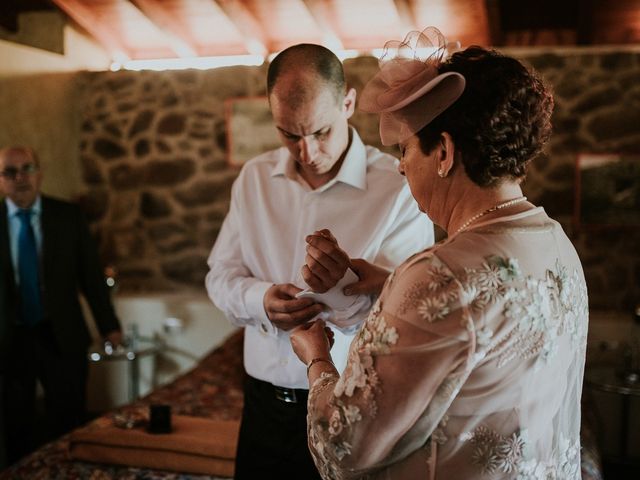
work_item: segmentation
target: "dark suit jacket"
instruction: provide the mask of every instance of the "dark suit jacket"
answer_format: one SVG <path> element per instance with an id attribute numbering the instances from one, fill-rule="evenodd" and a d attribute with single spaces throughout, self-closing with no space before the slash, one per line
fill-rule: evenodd
<path id="1" fill-rule="evenodd" d="M 41 276 L 42 293 L 45 321 L 50 322 L 54 342 L 62 353 L 75 353 L 86 350 L 90 342 L 90 335 L 83 316 L 78 298 L 78 291 L 83 293 L 91 309 L 99 330 L 103 335 L 120 327 L 112 306 L 95 245 L 81 210 L 75 205 L 48 197 L 42 196 L 41 228 L 42 233 Z M 18 319 L 19 299 L 11 257 L 6 204 L 4 200 L 0 201 L 0 371 L 4 370 L 6 357 Z"/>

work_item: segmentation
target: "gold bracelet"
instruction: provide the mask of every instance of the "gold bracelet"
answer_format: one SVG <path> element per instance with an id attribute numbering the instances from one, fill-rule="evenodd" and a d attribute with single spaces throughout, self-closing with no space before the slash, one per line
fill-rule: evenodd
<path id="1" fill-rule="evenodd" d="M 308 365 L 307 366 L 307 376 L 309 376 L 309 372 L 311 367 L 316 363 L 325 362 L 329 364 L 335 369 L 335 366 L 331 359 L 330 359 L 319 357 L 312 359 Z"/>

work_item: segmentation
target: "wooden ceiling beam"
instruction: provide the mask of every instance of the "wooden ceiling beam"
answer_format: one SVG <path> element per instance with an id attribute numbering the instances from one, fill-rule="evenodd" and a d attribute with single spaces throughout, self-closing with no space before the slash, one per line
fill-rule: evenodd
<path id="1" fill-rule="evenodd" d="M 499 46 L 504 45 L 504 36 L 501 25 L 501 21 L 499 0 L 486 0 L 485 4 L 489 34 L 490 45 L 495 46 Z"/>
<path id="2" fill-rule="evenodd" d="M 176 18 L 175 12 L 168 12 L 159 0 L 128 0 L 157 27 L 167 39 L 167 42 L 176 55 L 180 57 L 193 57 L 199 54 L 197 46 L 195 45 L 189 32 L 179 18 Z"/>
<path id="3" fill-rule="evenodd" d="M 262 26 L 249 9 L 239 0 L 214 0 L 226 16 L 235 26 L 245 40 L 245 44 L 248 52 L 253 54 L 266 56 L 269 52 L 270 44 Z"/>
<path id="4" fill-rule="evenodd" d="M 51 0 L 70 17 L 94 37 L 111 55 L 114 60 L 121 62 L 128 60 L 134 57 L 133 52 L 128 49 L 116 34 L 96 15 L 92 9 L 87 7 L 82 1 L 76 0 Z"/>
<path id="5" fill-rule="evenodd" d="M 329 47 L 338 50 L 344 49 L 343 43 L 340 37 L 337 33 L 335 27 L 336 22 L 326 0 L 302 0 L 310 14 L 318 26 L 323 33 L 323 42 Z"/>
<path id="6" fill-rule="evenodd" d="M 417 24 L 414 6 L 412 0 L 393 0 L 399 18 L 406 32 L 417 30 L 421 30 Z"/>

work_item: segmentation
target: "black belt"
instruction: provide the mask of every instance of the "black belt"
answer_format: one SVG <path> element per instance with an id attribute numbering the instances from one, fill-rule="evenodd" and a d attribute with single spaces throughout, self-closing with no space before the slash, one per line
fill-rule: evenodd
<path id="1" fill-rule="evenodd" d="M 306 389 L 296 389 L 277 386 L 247 375 L 248 381 L 252 382 L 254 387 L 258 388 L 261 392 L 269 395 L 273 395 L 276 399 L 286 403 L 306 403 L 308 398 L 309 391 Z"/>

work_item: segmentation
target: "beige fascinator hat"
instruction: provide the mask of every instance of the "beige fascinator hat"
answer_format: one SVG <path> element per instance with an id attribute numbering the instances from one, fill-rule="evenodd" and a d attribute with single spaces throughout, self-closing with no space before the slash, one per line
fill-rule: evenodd
<path id="1" fill-rule="evenodd" d="M 379 61 L 379 71 L 366 85 L 361 95 L 359 108 L 363 111 L 380 114 L 380 134 L 383 145 L 393 145 L 405 140 L 420 130 L 455 102 L 465 89 L 465 78 L 457 72 L 438 73 L 438 67 L 450 52 L 459 48 L 459 43 L 447 43 L 441 32 L 436 27 L 428 27 L 421 32 L 413 31 L 408 34 L 403 41 L 390 41 L 385 44 L 384 52 Z"/>

